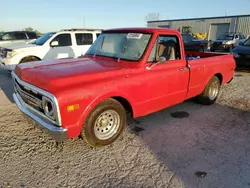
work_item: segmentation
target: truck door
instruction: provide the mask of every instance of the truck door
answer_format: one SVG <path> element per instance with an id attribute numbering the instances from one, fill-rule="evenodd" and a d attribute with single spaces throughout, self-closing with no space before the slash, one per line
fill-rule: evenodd
<path id="1" fill-rule="evenodd" d="M 93 43 L 95 38 L 94 37 L 92 33 L 75 33 L 74 36 L 75 34 L 75 39 L 76 45 L 74 46 L 74 50 L 77 57 L 78 57 L 85 54 L 89 48 Z"/>
<path id="2" fill-rule="evenodd" d="M 158 110 L 178 103 L 184 101 L 185 97 L 186 97 L 189 79 L 189 70 L 186 65 L 186 61 L 184 57 L 181 57 L 181 51 L 179 43 L 180 42 L 178 37 L 174 35 L 159 35 L 156 41 L 148 60 L 147 65 L 148 66 L 155 62 L 162 56 L 166 58 L 166 64 L 159 64 L 153 67 L 152 69 L 146 70 L 148 78 L 147 91 L 148 89 L 150 99 L 148 104 L 144 107 L 154 110 Z"/>
<path id="3" fill-rule="evenodd" d="M 69 33 L 61 33 L 63 34 L 59 34 L 56 36 L 54 38 L 50 43 L 50 48 L 48 52 L 46 54 L 43 59 L 47 60 L 51 59 L 55 59 L 70 58 L 75 57 L 75 54 L 72 48 L 72 41 L 71 34 Z"/>

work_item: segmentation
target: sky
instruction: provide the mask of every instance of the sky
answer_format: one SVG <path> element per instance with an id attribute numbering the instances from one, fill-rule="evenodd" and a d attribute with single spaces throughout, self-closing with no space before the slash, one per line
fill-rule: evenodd
<path id="1" fill-rule="evenodd" d="M 75 28 L 99 28 L 104 29 L 122 27 L 145 27 L 146 25 L 145 16 L 149 13 L 160 13 L 160 19 L 176 19 L 201 17 L 222 16 L 229 15 L 250 14 L 250 0 L 241 0 L 237 1 L 233 0 L 212 0 L 208 1 L 200 0 L 159 0 L 155 1 L 151 0 L 129 0 L 117 2 L 119 0 L 36 0 L 2 0 L 0 7 L 1 16 L 0 21 L 0 31 L 20 30 L 27 27 L 31 27 L 41 32 L 57 31 L 62 29 Z"/>

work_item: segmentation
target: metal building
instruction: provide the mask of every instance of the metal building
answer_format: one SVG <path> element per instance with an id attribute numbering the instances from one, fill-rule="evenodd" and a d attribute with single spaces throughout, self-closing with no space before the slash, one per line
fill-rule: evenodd
<path id="1" fill-rule="evenodd" d="M 239 32 L 243 34 L 247 37 L 250 36 L 250 15 L 237 15 L 233 16 L 213 17 L 200 18 L 182 19 L 166 20 L 148 21 L 147 24 L 148 27 L 163 27 L 175 29 L 180 31 L 181 32 L 190 32 L 192 33 L 197 32 L 202 33 L 206 32 L 207 34 L 207 40 L 214 40 L 220 35 L 223 33 L 228 32 Z"/>

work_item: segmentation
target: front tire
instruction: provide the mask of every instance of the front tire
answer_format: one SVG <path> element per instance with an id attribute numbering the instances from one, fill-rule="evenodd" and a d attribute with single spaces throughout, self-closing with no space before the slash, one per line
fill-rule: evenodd
<path id="1" fill-rule="evenodd" d="M 125 110 L 121 104 L 117 101 L 113 99 L 110 98 L 105 100 L 96 106 L 93 110 L 88 116 L 83 127 L 81 134 L 87 144 L 92 147 L 100 147 L 104 146 L 109 145 L 115 141 L 122 133 L 126 125 L 126 114 Z"/>
<path id="2" fill-rule="evenodd" d="M 197 101 L 202 104 L 205 105 L 210 105 L 215 103 L 219 94 L 220 88 L 220 81 L 218 77 L 217 76 L 213 76 L 209 81 L 202 93 L 196 97 Z"/>
<path id="3" fill-rule="evenodd" d="M 20 62 L 20 64 L 23 63 L 31 62 L 35 61 L 39 61 L 41 60 L 37 58 L 32 56 L 27 57 L 23 58 Z"/>

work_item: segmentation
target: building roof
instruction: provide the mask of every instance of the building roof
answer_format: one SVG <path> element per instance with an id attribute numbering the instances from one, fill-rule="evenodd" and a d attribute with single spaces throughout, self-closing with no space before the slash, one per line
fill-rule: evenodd
<path id="1" fill-rule="evenodd" d="M 176 19 L 161 20 L 151 21 L 147 21 L 147 23 L 154 23 L 161 22 L 176 21 L 185 21 L 194 20 L 198 20 L 213 19 L 219 19 L 228 18 L 243 17 L 250 17 L 250 14 L 246 14 L 248 15 L 239 15 L 225 16 L 209 17 L 192 18 Z"/>

